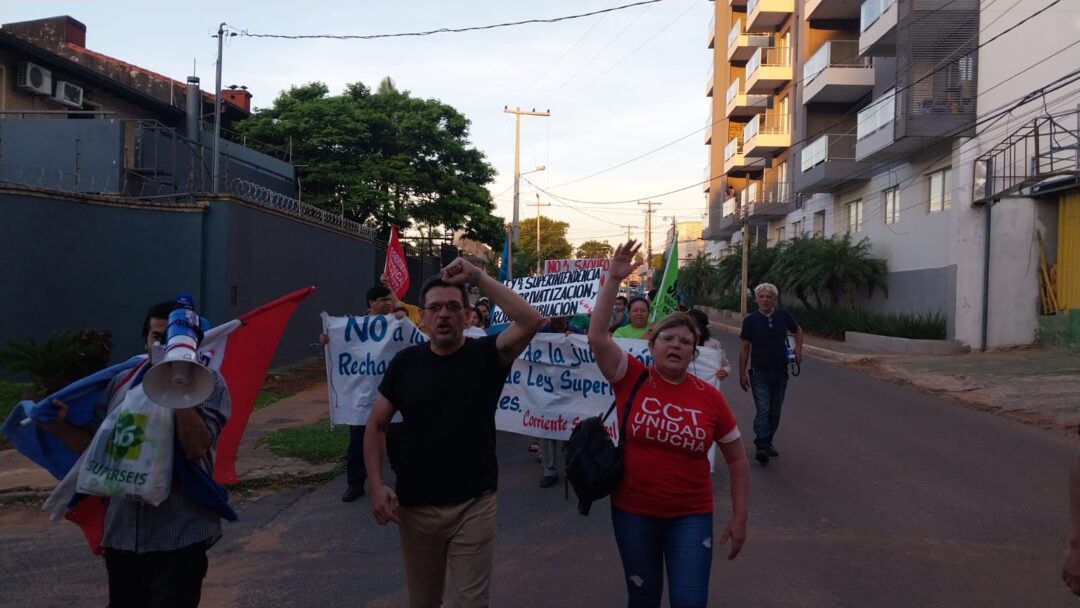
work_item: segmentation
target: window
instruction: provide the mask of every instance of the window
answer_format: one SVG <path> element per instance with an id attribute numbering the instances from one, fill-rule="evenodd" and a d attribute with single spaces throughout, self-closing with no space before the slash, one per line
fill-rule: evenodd
<path id="1" fill-rule="evenodd" d="M 932 213 L 942 211 L 951 207 L 951 190 L 949 184 L 952 170 L 947 168 L 942 170 L 931 173 L 928 176 L 929 194 L 928 198 L 929 202 L 929 211 Z"/>
<path id="2" fill-rule="evenodd" d="M 823 210 L 814 213 L 813 220 L 813 224 L 814 236 L 825 236 L 825 228 L 826 212 Z"/>
<path id="3" fill-rule="evenodd" d="M 883 213 L 885 224 L 896 224 L 899 220 L 900 211 L 899 202 L 899 187 L 893 187 L 882 191 L 883 203 Z"/>
<path id="4" fill-rule="evenodd" d="M 802 236 L 803 232 L 802 227 L 803 221 L 796 221 L 792 223 L 792 236 L 795 237 Z"/>
<path id="5" fill-rule="evenodd" d="M 777 244 L 782 243 L 786 238 L 786 228 L 782 226 L 775 229 L 775 239 Z"/>
<path id="6" fill-rule="evenodd" d="M 857 200 L 846 204 L 847 230 L 849 232 L 858 232 L 862 230 L 863 206 L 861 200 Z"/>
<path id="7" fill-rule="evenodd" d="M 787 187 L 787 166 L 786 162 L 781 162 L 777 167 L 777 202 L 786 203 L 788 194 Z"/>

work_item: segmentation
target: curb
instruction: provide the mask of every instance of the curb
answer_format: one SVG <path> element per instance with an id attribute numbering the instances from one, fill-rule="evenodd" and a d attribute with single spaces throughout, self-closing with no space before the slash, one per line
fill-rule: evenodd
<path id="1" fill-rule="evenodd" d="M 803 348 L 806 355 L 819 359 L 846 364 L 853 363 L 868 363 L 877 361 L 883 356 L 874 354 L 854 354 L 844 353 L 808 344 L 804 342 Z M 741 329 L 733 326 L 720 323 L 714 321 L 710 323 L 710 327 L 716 328 L 729 334 L 738 336 L 741 332 Z"/>

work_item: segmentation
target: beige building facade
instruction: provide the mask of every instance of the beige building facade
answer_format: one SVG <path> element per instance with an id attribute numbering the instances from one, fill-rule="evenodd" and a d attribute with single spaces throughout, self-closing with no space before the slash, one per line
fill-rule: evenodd
<path id="1" fill-rule="evenodd" d="M 1005 199 L 993 209 L 1001 218 L 991 228 L 990 272 L 985 272 L 985 206 L 973 196 L 976 160 L 1031 119 L 1071 110 L 1071 140 L 1075 159 L 1077 84 L 1066 85 L 1039 107 L 1042 97 L 1024 98 L 1080 66 L 1080 35 L 1074 25 L 1051 11 L 1033 16 L 1046 2 L 1023 0 L 1010 8 L 965 0 L 718 0 L 708 42 L 713 64 L 712 81 L 705 89 L 711 100 L 706 196 L 708 219 L 704 231 L 710 253 L 721 255 L 746 235 L 755 243 L 775 245 L 797 236 L 869 238 L 875 255 L 889 261 L 888 294 L 864 300 L 862 306 L 884 312 L 911 313 L 939 312 L 947 318 L 949 336 L 978 348 L 1030 344 L 1038 339 L 1039 293 L 1035 233 L 1058 234 L 1059 194 Z M 1060 257 L 1055 237 L 1046 249 L 1051 265 Z M 987 312 L 982 304 L 987 285 L 995 300 Z"/>

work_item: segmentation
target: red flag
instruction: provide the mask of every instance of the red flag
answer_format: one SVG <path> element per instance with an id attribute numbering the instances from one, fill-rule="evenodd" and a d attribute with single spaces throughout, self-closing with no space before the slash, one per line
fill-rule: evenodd
<path id="1" fill-rule="evenodd" d="M 93 554 L 98 555 L 103 555 L 101 544 L 103 538 L 104 524 L 107 506 L 107 501 L 104 497 L 88 495 L 83 497 L 77 504 L 66 511 L 64 518 L 76 524 L 81 528 Z"/>
<path id="2" fill-rule="evenodd" d="M 396 226 L 392 226 L 392 230 L 389 245 L 387 251 L 384 272 L 387 276 L 390 289 L 392 289 L 399 300 L 405 296 L 409 286 L 409 277 L 407 261 L 397 233 Z"/>
<path id="3" fill-rule="evenodd" d="M 315 291 L 315 287 L 306 287 L 252 310 L 239 318 L 243 325 L 228 334 L 224 356 L 220 371 L 229 389 L 232 406 L 231 414 L 217 441 L 214 478 L 219 484 L 236 483 L 235 463 L 238 447 L 258 394 L 261 388 L 285 326 L 298 304 L 309 295 Z"/>

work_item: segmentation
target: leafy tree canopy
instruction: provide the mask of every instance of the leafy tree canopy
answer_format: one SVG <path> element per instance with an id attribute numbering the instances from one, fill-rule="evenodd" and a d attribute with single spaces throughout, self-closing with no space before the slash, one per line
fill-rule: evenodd
<path id="1" fill-rule="evenodd" d="M 540 254 L 537 258 L 537 222 L 536 218 L 523 219 L 520 223 L 519 245 L 515 248 L 515 276 L 523 276 L 530 268 L 535 271 L 538 259 L 542 262 L 549 259 L 570 259 L 574 249 L 565 237 L 569 226 L 567 222 L 557 221 L 544 216 L 540 216 Z"/>
<path id="2" fill-rule="evenodd" d="M 435 99 L 420 99 L 400 90 L 386 77 L 374 93 L 362 83 L 349 84 L 342 94 L 333 96 L 325 84 L 318 82 L 293 87 L 281 94 L 270 108 L 261 109 L 234 127 L 241 133 L 273 146 L 292 146 L 293 162 L 299 167 L 304 201 L 363 223 L 375 223 L 386 236 L 392 223 L 402 227 L 466 231 L 464 236 L 494 246 L 501 242 L 504 220 L 493 215 L 494 206 L 487 188 L 496 171 L 468 140 L 470 121 L 454 108 Z"/>
<path id="3" fill-rule="evenodd" d="M 614 250 L 613 246 L 606 241 L 587 240 L 579 245 L 575 253 L 576 259 L 604 259 L 612 257 Z"/>

